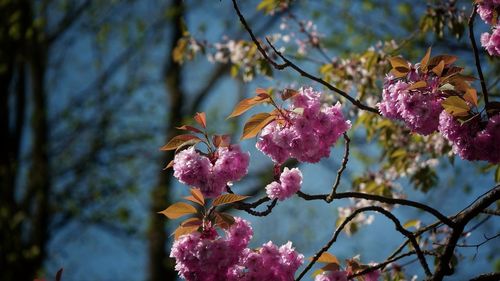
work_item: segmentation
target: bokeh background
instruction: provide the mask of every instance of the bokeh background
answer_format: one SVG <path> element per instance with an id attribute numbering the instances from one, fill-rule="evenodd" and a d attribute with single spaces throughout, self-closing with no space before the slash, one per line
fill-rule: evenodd
<path id="1" fill-rule="evenodd" d="M 196 38 L 213 43 L 229 38 L 248 40 L 229 1 L 71 0 L 2 0 L 0 4 L 0 81 L 1 183 L 0 208 L 0 280 L 27 280 L 45 276 L 50 280 L 59 268 L 64 268 L 63 280 L 176 280 L 168 255 L 172 241 L 169 235 L 177 224 L 156 213 L 187 193 L 188 189 L 172 178 L 171 172 L 162 170 L 172 156 L 158 149 L 179 131 L 174 129 L 198 111 L 206 112 L 210 131 L 220 133 L 233 133 L 236 140 L 241 132 L 243 119 L 225 120 L 238 100 L 251 95 L 256 88 L 310 85 L 321 91 L 319 86 L 290 72 L 275 72 L 272 79 L 258 75 L 248 83 L 239 75 L 231 76 L 231 64 L 211 62 L 202 54 L 181 65 L 173 61 L 172 51 L 188 30 Z M 452 53 L 460 57 L 459 62 L 473 71 L 473 59 L 466 36 L 458 40 L 449 31 L 440 39 L 431 32 L 410 36 L 417 30 L 429 4 L 456 1 L 329 0 L 323 1 L 296 1 L 291 8 L 300 18 L 314 22 L 331 57 L 342 57 L 392 39 L 405 44 L 400 53 L 413 60 L 423 55 L 428 46 L 433 45 L 435 52 Z M 251 220 L 255 234 L 251 245 L 256 247 L 270 240 L 278 244 L 292 240 L 298 251 L 309 257 L 328 240 L 334 230 L 338 206 L 349 205 L 348 199 L 329 205 L 304 201 L 295 197 L 282 203 L 268 217 L 255 219 L 242 212 L 233 213 Z M 493 170 L 484 172 L 484 163 L 469 163 L 456 158 L 453 166 L 445 159 L 438 167 L 439 180 L 436 187 L 425 193 L 411 188 L 407 179 L 403 178 L 399 182 L 410 199 L 427 203 L 448 214 L 458 211 L 494 184 Z M 359 254 L 364 262 L 380 261 L 403 241 L 389 222 L 376 216 L 373 224 L 364 227 L 352 236 L 343 235 L 330 251 L 342 260 Z M 499 270 L 499 241 L 493 241 L 481 247 L 459 249 L 464 256 L 454 280 L 464 280 L 481 272 Z M 312 193 L 325 193 L 333 182 L 343 154 L 343 145 L 340 141 L 332 150 L 331 158 L 314 165 L 301 165 L 304 176 L 303 190 Z M 246 140 L 241 145 L 252 154 L 249 176 L 232 188 L 239 194 L 262 194 L 270 178 L 271 161 L 254 148 L 255 140 Z M 379 151 L 374 143 L 367 143 L 361 131 L 353 139 L 353 156 L 343 179 L 342 190 L 349 190 L 350 179 L 370 169 L 376 170 Z M 280 14 L 266 15 L 255 8 L 261 1 L 241 1 L 242 9 L 258 36 L 286 31 L 280 29 Z M 482 223 L 469 240 L 472 244 L 499 232 L 500 225 L 494 217 Z M 393 211 L 403 221 L 416 217 L 432 220 L 414 209 L 400 208 Z M 495 65 L 482 53 L 487 79 L 493 83 L 499 77 Z M 316 74 L 318 68 L 311 60 L 297 58 L 303 67 Z M 423 276 L 414 262 L 408 258 L 408 275 Z M 470 9 L 470 1 L 458 1 L 457 7 Z M 478 34 L 488 28 L 478 20 Z M 319 58 L 320 54 L 310 53 L 310 58 Z"/>

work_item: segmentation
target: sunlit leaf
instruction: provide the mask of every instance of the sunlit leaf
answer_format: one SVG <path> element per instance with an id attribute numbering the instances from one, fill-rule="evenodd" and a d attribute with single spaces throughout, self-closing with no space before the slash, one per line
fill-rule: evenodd
<path id="1" fill-rule="evenodd" d="M 409 70 L 405 71 L 400 71 L 394 68 L 390 70 L 391 74 L 397 78 L 405 77 L 409 72 Z"/>
<path id="2" fill-rule="evenodd" d="M 198 218 L 191 218 L 184 220 L 181 224 L 182 227 L 187 227 L 196 226 L 198 227 L 202 225 L 202 220 Z"/>
<path id="3" fill-rule="evenodd" d="M 471 103 L 476 106 L 478 105 L 478 98 L 476 89 L 470 88 L 468 89 L 467 89 L 463 97 L 465 100 Z"/>
<path id="4" fill-rule="evenodd" d="M 206 116 L 205 112 L 199 112 L 194 116 L 194 120 L 204 128 L 206 128 Z"/>
<path id="5" fill-rule="evenodd" d="M 196 226 L 190 226 L 186 227 L 180 226 L 174 231 L 174 239 L 177 240 L 182 236 L 185 235 L 189 234 L 196 231 L 200 227 Z"/>
<path id="6" fill-rule="evenodd" d="M 388 58 L 388 59 L 390 63 L 393 68 L 399 70 L 397 71 L 402 71 L 406 70 L 409 71 L 410 69 L 409 64 L 410 63 L 401 57 L 390 57 L 392 58 Z"/>
<path id="7" fill-rule="evenodd" d="M 406 228 L 414 227 L 418 229 L 418 228 L 420 224 L 420 220 L 416 219 L 412 219 L 410 220 L 409 220 L 403 224 L 403 227 Z"/>
<path id="8" fill-rule="evenodd" d="M 431 51 L 431 47 L 429 47 L 426 53 L 422 59 L 420 63 L 420 69 L 425 72 L 427 71 L 428 66 L 430 58 Z"/>
<path id="9" fill-rule="evenodd" d="M 412 90 L 425 87 L 427 86 L 427 83 L 424 81 L 419 81 L 417 82 L 416 82 L 409 86 L 406 90 Z"/>
<path id="10" fill-rule="evenodd" d="M 164 215 L 170 219 L 175 219 L 186 215 L 193 214 L 197 213 L 197 212 L 196 208 L 189 204 L 182 202 L 178 202 L 174 204 L 173 204 L 166 209 L 158 213 Z"/>
<path id="11" fill-rule="evenodd" d="M 327 252 L 323 252 L 319 258 L 318 258 L 317 262 L 321 263 L 334 264 L 340 264 L 337 258 L 333 255 Z M 314 258 L 308 258 L 311 260 Z"/>
<path id="12" fill-rule="evenodd" d="M 191 188 L 190 191 L 191 195 L 196 199 L 196 203 L 197 203 L 203 206 L 205 204 L 205 200 L 203 195 L 200 189 L 195 188 Z"/>
<path id="13" fill-rule="evenodd" d="M 180 150 L 185 147 L 196 145 L 197 143 L 201 142 L 201 139 L 197 138 L 193 138 L 193 139 L 188 140 L 182 143 L 176 148 L 175 153 L 176 153 Z"/>
<path id="14" fill-rule="evenodd" d="M 204 133 L 201 130 L 195 127 L 187 125 L 184 125 L 180 127 L 176 127 L 176 129 L 183 130 L 191 131 L 197 133 Z"/>
<path id="15" fill-rule="evenodd" d="M 259 113 L 254 115 L 245 123 L 242 136 L 241 139 L 242 140 L 254 137 L 261 131 L 264 127 L 275 119 L 277 117 L 268 113 Z"/>
<path id="16" fill-rule="evenodd" d="M 232 203 L 236 202 L 241 201 L 249 197 L 249 196 L 240 195 L 236 194 L 226 194 L 218 196 L 213 202 L 212 205 L 214 206 L 218 206 Z"/>
<path id="17" fill-rule="evenodd" d="M 170 140 L 167 144 L 160 148 L 160 150 L 174 150 L 187 141 L 194 139 L 196 139 L 202 141 L 196 136 L 188 134 L 184 134 L 176 136 Z"/>
<path id="18" fill-rule="evenodd" d="M 467 116 L 470 109 L 468 105 L 464 100 L 459 97 L 455 96 L 451 96 L 442 101 L 441 104 L 446 111 L 450 114 L 454 116 Z"/>
<path id="19" fill-rule="evenodd" d="M 230 118 L 238 116 L 242 114 L 250 109 L 256 105 L 263 103 L 268 101 L 268 99 L 263 99 L 259 97 L 251 97 L 253 98 L 248 98 L 243 100 L 238 103 L 233 111 L 227 118 Z"/>
<path id="20" fill-rule="evenodd" d="M 432 69 L 432 73 L 433 72 L 439 77 L 440 77 L 444 69 L 444 65 L 445 65 L 444 61 L 440 61 L 437 66 L 436 66 Z"/>

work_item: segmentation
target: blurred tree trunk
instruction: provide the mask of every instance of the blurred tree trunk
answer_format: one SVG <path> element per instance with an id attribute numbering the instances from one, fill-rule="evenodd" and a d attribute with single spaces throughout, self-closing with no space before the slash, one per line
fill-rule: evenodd
<path id="1" fill-rule="evenodd" d="M 169 170 L 160 172 L 158 180 L 151 194 L 151 204 L 149 234 L 149 256 L 148 281 L 155 281 L 176 280 L 177 276 L 175 271 L 173 262 L 169 259 L 166 247 L 167 241 L 166 219 L 162 216 L 158 215 L 157 212 L 163 210 L 170 204 L 169 193 L 172 183 L 172 176 L 173 172 L 170 168 Z M 182 36 L 182 22 L 184 11 L 183 1 L 179 0 L 174 0 L 170 9 L 174 12 L 169 22 L 171 27 L 171 35 L 167 52 L 164 71 L 164 80 L 167 94 L 169 98 L 168 115 L 166 130 L 166 141 L 175 136 L 176 132 L 175 126 L 181 123 L 183 115 L 182 108 L 185 95 L 182 86 L 182 67 L 173 61 L 171 52 L 175 47 L 178 41 Z M 170 151 L 163 156 L 162 165 L 165 165 L 173 159 L 174 153 Z"/>
<path id="2" fill-rule="evenodd" d="M 48 227 L 50 219 L 49 203 L 50 183 L 48 148 L 48 131 L 46 94 L 44 85 L 48 46 L 44 32 L 33 24 L 33 11 L 30 1 L 13 1 L 3 6 L 0 13 L 3 19 L 10 19 L 11 21 L 2 25 L 7 31 L 2 30 L 1 44 L 2 48 L 1 58 L 2 70 L 0 76 L 1 90 L 0 109 L 0 130 L 1 138 L 6 141 L 6 145 L 2 145 L 0 156 L 1 208 L 0 216 L 1 234 L 0 280 L 32 280 L 41 268 L 46 254 L 46 246 L 49 236 Z M 26 113 L 31 106 L 31 120 L 30 125 L 31 146 L 30 165 L 27 171 L 26 187 L 16 190 L 21 158 L 22 135 Z M 18 14 L 17 20 L 12 20 L 12 14 Z M 27 82 L 31 87 L 25 87 Z"/>

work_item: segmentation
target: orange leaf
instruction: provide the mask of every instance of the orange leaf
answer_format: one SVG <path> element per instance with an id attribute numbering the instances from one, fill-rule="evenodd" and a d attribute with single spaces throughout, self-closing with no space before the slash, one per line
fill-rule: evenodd
<path id="1" fill-rule="evenodd" d="M 214 135 L 213 138 L 213 142 L 216 147 L 228 147 L 230 144 L 231 140 L 231 136 L 229 135 Z"/>
<path id="2" fill-rule="evenodd" d="M 189 234 L 196 231 L 199 227 L 200 226 L 191 226 L 183 227 L 185 226 L 180 226 L 174 231 L 173 236 L 174 234 L 174 238 L 176 241 L 177 239 L 184 235 Z"/>
<path id="3" fill-rule="evenodd" d="M 214 206 L 218 206 L 232 203 L 236 202 L 241 201 L 249 197 L 249 196 L 240 195 L 236 194 L 223 194 L 225 195 L 221 195 L 216 198 L 215 199 L 212 204 Z"/>
<path id="4" fill-rule="evenodd" d="M 398 69 L 399 71 L 404 70 L 410 70 L 409 64 L 410 63 L 401 57 L 392 57 L 387 60 L 389 60 L 391 65 L 394 69 Z"/>
<path id="5" fill-rule="evenodd" d="M 435 65 L 439 64 L 440 61 L 444 61 L 445 66 L 446 65 L 449 65 L 453 63 L 457 60 L 457 57 L 452 55 L 448 55 L 444 54 L 445 55 L 438 55 L 434 57 L 430 60 L 429 65 Z"/>
<path id="6" fill-rule="evenodd" d="M 340 264 L 337 258 L 333 255 L 327 252 L 323 252 L 321 256 L 318 258 L 317 262 L 322 263 L 332 264 L 336 264 L 338 265 Z M 314 258 L 310 258 L 311 261 Z"/>
<path id="7" fill-rule="evenodd" d="M 251 138 L 257 135 L 265 126 L 277 118 L 275 116 L 268 113 L 259 113 L 254 115 L 245 123 L 241 140 Z"/>
<path id="8" fill-rule="evenodd" d="M 398 69 L 395 68 L 391 69 L 392 76 L 393 75 L 397 78 L 405 77 L 408 74 L 409 70 L 409 69 L 406 71 L 399 71 Z"/>
<path id="9" fill-rule="evenodd" d="M 176 129 L 183 130 L 191 131 L 197 133 L 204 133 L 201 130 L 195 127 L 187 125 L 184 125 L 180 127 L 176 127 Z"/>
<path id="10" fill-rule="evenodd" d="M 438 65 L 433 68 L 432 71 L 433 72 L 439 77 L 440 77 L 444 69 L 444 66 L 445 64 L 443 60 L 441 60 L 438 64 Z"/>
<path id="11" fill-rule="evenodd" d="M 424 81 L 419 81 L 417 82 L 416 82 L 409 86 L 406 90 L 410 90 L 426 87 L 427 85 L 428 84 Z"/>
<path id="12" fill-rule="evenodd" d="M 187 196 L 183 198 L 185 199 L 198 204 L 202 206 L 204 206 L 205 202 L 204 197 L 200 190 L 196 188 L 191 188 L 190 190 L 191 196 Z"/>
<path id="13" fill-rule="evenodd" d="M 474 105 L 477 106 L 478 104 L 478 98 L 476 89 L 470 88 L 468 89 L 467 89 L 463 97 L 466 101 L 468 101 Z"/>
<path id="14" fill-rule="evenodd" d="M 243 100 L 238 103 L 233 111 L 226 119 L 238 116 L 242 114 L 250 109 L 254 106 L 261 103 L 267 102 L 270 99 L 264 98 L 265 99 L 258 97 L 251 97 L 253 98 L 248 98 Z"/>
<path id="15" fill-rule="evenodd" d="M 193 135 L 187 134 L 182 134 L 184 135 L 180 135 L 176 136 L 170 140 L 167 144 L 160 148 L 160 150 L 174 150 L 187 141 L 194 139 L 201 141 L 202 140 Z"/>
<path id="16" fill-rule="evenodd" d="M 174 204 L 173 204 L 166 209 L 158 213 L 164 215 L 170 219 L 175 219 L 184 216 L 184 215 L 193 214 L 197 213 L 197 212 L 196 208 L 189 204 L 182 202 L 178 202 Z"/>
<path id="17" fill-rule="evenodd" d="M 194 120 L 204 128 L 206 128 L 206 116 L 205 112 L 199 112 L 194 116 Z"/>
<path id="18" fill-rule="evenodd" d="M 424 71 L 425 73 L 427 70 L 430 58 L 431 51 L 431 47 L 429 47 L 426 53 L 422 59 L 420 63 L 420 69 Z"/>
<path id="19" fill-rule="evenodd" d="M 182 228 L 183 227 L 198 226 L 198 227 L 202 225 L 202 220 L 198 218 L 190 218 L 185 220 L 181 223 Z"/>

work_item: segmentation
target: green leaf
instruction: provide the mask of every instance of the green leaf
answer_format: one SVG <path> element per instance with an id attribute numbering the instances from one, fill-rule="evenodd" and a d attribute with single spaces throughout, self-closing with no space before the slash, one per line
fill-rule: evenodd
<path id="1" fill-rule="evenodd" d="M 500 182 L 500 165 L 498 165 L 495 171 L 495 182 L 498 182 L 496 183 Z"/>
<path id="2" fill-rule="evenodd" d="M 403 227 L 406 228 L 413 227 L 418 228 L 418 227 L 420 224 L 420 220 L 416 219 L 412 219 L 410 220 L 409 220 L 403 224 Z"/>

